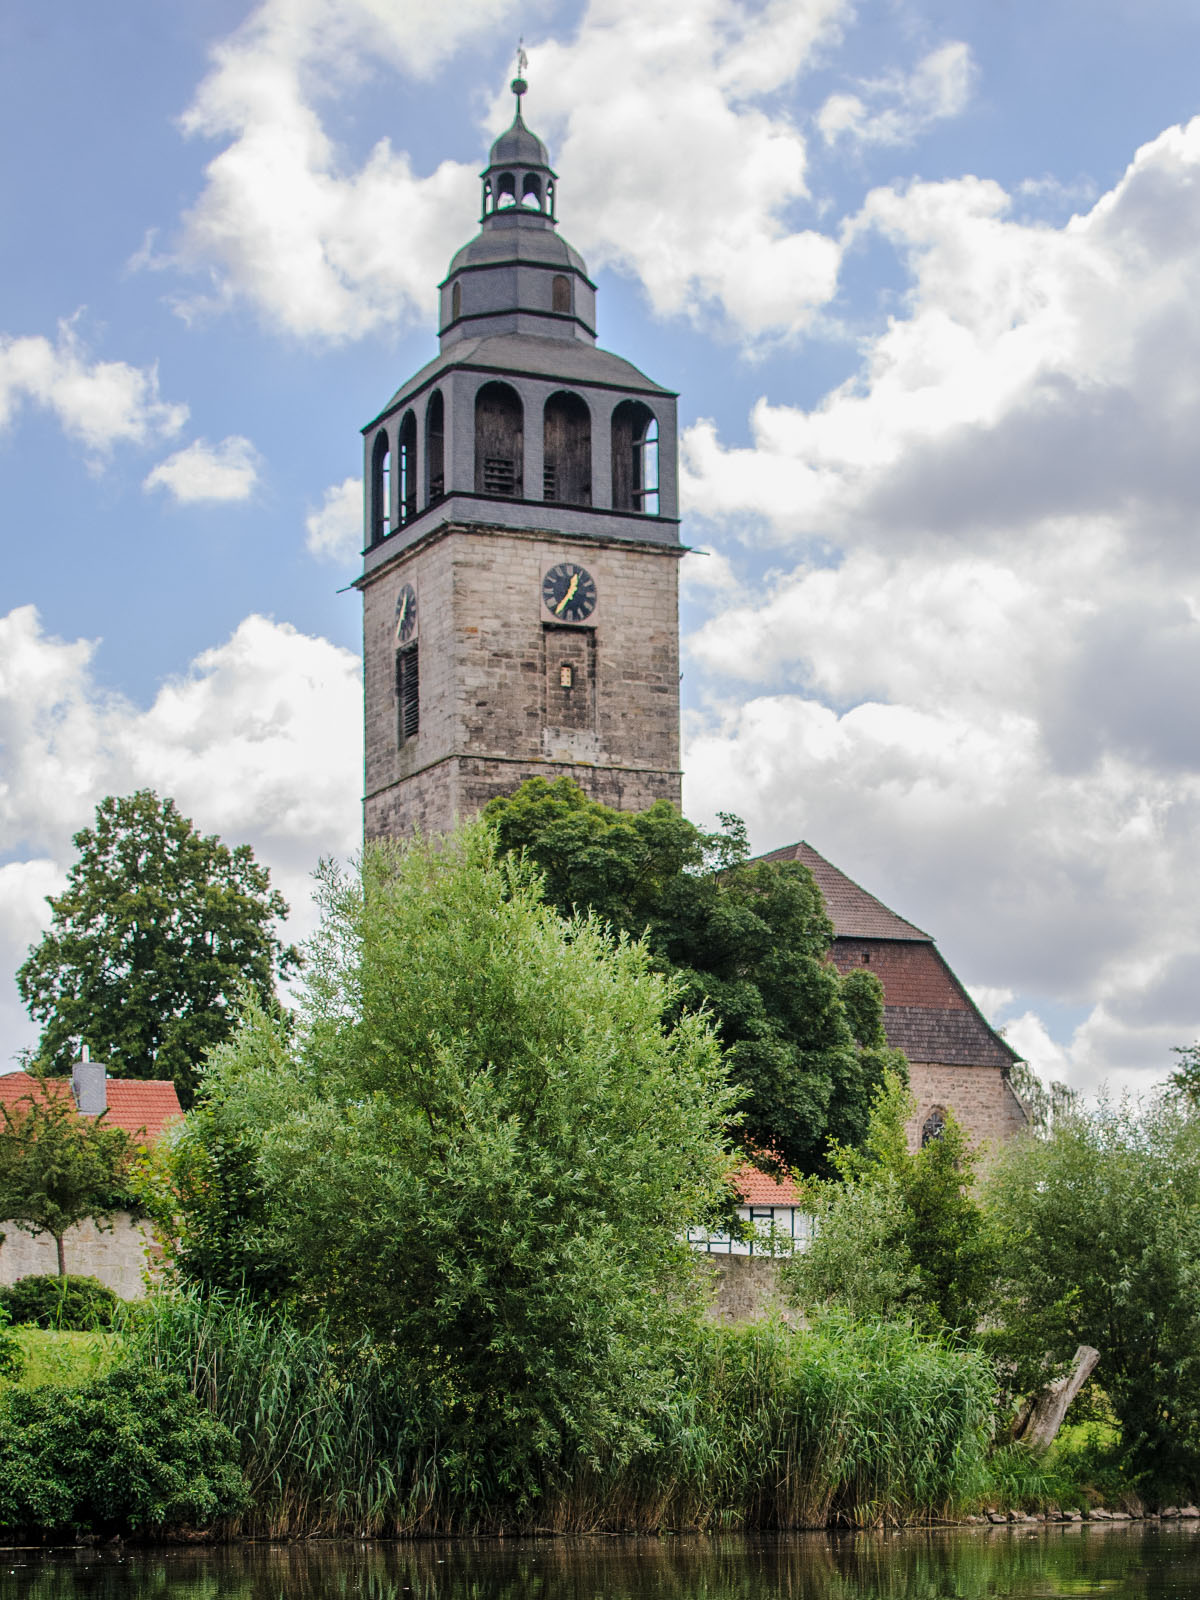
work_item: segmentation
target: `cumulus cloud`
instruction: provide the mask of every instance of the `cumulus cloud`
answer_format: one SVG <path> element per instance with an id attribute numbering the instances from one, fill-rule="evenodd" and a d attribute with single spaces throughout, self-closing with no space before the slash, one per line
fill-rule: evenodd
<path id="1" fill-rule="evenodd" d="M 850 12 L 848 0 L 705 0 L 657 15 L 623 0 L 591 0 L 572 39 L 530 44 L 531 120 L 556 143 L 556 157 L 569 177 L 563 206 L 569 236 L 599 264 L 637 274 L 660 312 L 677 315 L 710 306 L 744 332 L 798 331 L 836 289 L 838 242 L 788 222 L 788 208 L 806 196 L 806 141 L 776 101 Z M 434 70 L 474 35 L 490 32 L 512 12 L 511 0 L 390 7 L 373 0 L 264 0 L 243 26 L 213 52 L 213 64 L 182 121 L 186 132 L 225 142 L 206 170 L 205 186 L 186 216 L 174 261 L 216 275 L 216 290 L 179 302 L 187 316 L 245 297 L 290 333 L 339 340 L 431 315 L 436 284 L 476 215 L 478 163 L 445 162 L 424 175 L 385 138 L 357 168 L 337 146 L 322 120 L 322 102 L 375 66 L 418 77 Z M 492 133 L 511 119 L 511 98 L 505 91 L 491 108 Z"/>
<path id="2" fill-rule="evenodd" d="M 71 320 L 60 321 L 55 342 L 40 335 L 16 337 L 0 334 L 0 430 L 12 425 L 23 404 L 32 403 L 53 413 L 66 433 L 82 442 L 89 450 L 102 454 L 117 444 L 143 445 L 176 435 L 188 417 L 188 406 L 160 399 L 156 367 L 137 368 L 121 362 L 92 359 Z"/>
<path id="3" fill-rule="evenodd" d="M 320 507 L 306 517 L 306 547 L 316 558 L 342 562 L 351 560 L 359 554 L 363 539 L 363 486 L 361 477 L 352 476 L 326 490 Z"/>
<path id="4" fill-rule="evenodd" d="M 925 56 L 909 74 L 894 73 L 858 84 L 859 93 L 836 93 L 823 102 L 815 121 L 826 144 L 878 145 L 891 146 L 907 144 L 938 121 L 960 115 L 968 103 L 975 73 L 969 47 L 962 41 L 950 41 Z"/>
<path id="5" fill-rule="evenodd" d="M 201 829 L 252 845 L 293 907 L 291 935 L 303 935 L 311 924 L 309 874 L 321 855 L 351 853 L 360 838 L 361 688 L 359 662 L 350 652 L 259 616 L 248 617 L 226 642 L 200 654 L 184 674 L 165 683 L 147 708 L 105 691 L 94 673 L 95 641 L 55 639 L 42 630 L 34 607 L 22 607 L 0 618 L 0 857 L 9 857 L 0 868 L 0 973 L 12 973 L 49 918 L 43 896 L 60 888 L 74 855 L 70 836 L 89 821 L 100 798 L 148 786 L 172 796 Z M 0 1028 L 13 1049 L 34 1037 L 9 978 L 0 985 Z"/>
<path id="6" fill-rule="evenodd" d="M 1132 1085 L 1170 1070 L 1170 1047 L 1200 1036 L 1200 855 L 1200 723 L 1194 696 L 1200 660 L 1200 549 L 1194 537 L 1200 466 L 1193 442 L 1200 428 L 1200 120 L 1148 143 L 1109 194 L 1059 228 L 1018 221 L 1002 188 L 977 178 L 877 190 L 847 230 L 890 240 L 911 273 L 907 304 L 865 347 L 862 370 L 810 410 L 760 399 L 748 447 L 728 447 L 710 423 L 693 428 L 685 442 L 685 485 L 705 538 L 773 567 L 757 586 L 718 597 L 688 643 L 690 671 L 704 674 L 709 699 L 688 726 L 688 801 L 699 811 L 741 807 L 763 847 L 803 835 L 940 941 L 966 981 L 1014 994 L 1009 1038 L 1044 1070 L 1093 1088 L 1104 1075 Z M 1066 1010 L 1085 1018 L 1056 1043 L 1045 1019 Z"/>
<path id="7" fill-rule="evenodd" d="M 157 488 L 167 489 L 179 504 L 241 501 L 250 497 L 258 481 L 258 454 L 246 437 L 233 435 L 212 446 L 203 437 L 160 462 L 145 478 L 143 486 L 148 491 Z"/>

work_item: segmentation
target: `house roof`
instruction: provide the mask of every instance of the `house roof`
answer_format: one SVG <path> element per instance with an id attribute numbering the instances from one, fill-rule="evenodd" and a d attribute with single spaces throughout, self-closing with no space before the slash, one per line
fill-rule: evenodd
<path id="1" fill-rule="evenodd" d="M 900 917 L 834 866 L 804 840 L 775 850 L 755 859 L 769 862 L 798 861 L 810 870 L 820 889 L 837 937 L 931 941 L 931 936 Z"/>
<path id="2" fill-rule="evenodd" d="M 734 1180 L 743 1204 L 752 1207 L 768 1206 L 793 1207 L 800 1203 L 799 1195 L 795 1184 L 790 1177 L 781 1179 L 748 1164 L 739 1169 Z"/>
<path id="3" fill-rule="evenodd" d="M 106 1081 L 108 1106 L 107 1125 L 118 1128 L 147 1143 L 155 1143 L 168 1122 L 183 1115 L 174 1084 L 170 1081 L 118 1079 L 109 1077 Z M 40 1079 L 24 1071 L 0 1075 L 0 1102 L 13 1106 L 22 1101 L 44 1096 L 74 1104 L 70 1079 L 63 1077 Z"/>

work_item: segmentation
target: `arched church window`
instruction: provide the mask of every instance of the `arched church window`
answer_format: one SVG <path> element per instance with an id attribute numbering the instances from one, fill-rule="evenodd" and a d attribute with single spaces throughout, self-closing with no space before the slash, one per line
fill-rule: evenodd
<path id="1" fill-rule="evenodd" d="M 634 511 L 657 516 L 659 509 L 659 493 L 658 424 L 653 412 L 642 402 L 627 400 L 617 405 L 612 416 L 613 509 Z"/>
<path id="2" fill-rule="evenodd" d="M 591 478 L 591 413 L 586 403 L 579 395 L 560 390 L 547 400 L 544 411 L 544 500 L 568 504 L 588 505 L 592 503 Z"/>
<path id="3" fill-rule="evenodd" d="M 552 310 L 556 313 L 571 313 L 571 281 L 566 275 L 556 274 L 552 281 Z"/>
<path id="4" fill-rule="evenodd" d="M 444 400 L 440 390 L 435 390 L 428 401 L 425 426 L 426 466 L 426 505 L 433 505 L 443 497 L 445 490 L 444 467 Z"/>
<path id="5" fill-rule="evenodd" d="M 504 209 L 516 205 L 516 194 L 514 173 L 501 173 L 498 180 L 496 205 L 498 209 Z"/>
<path id="6" fill-rule="evenodd" d="M 924 1121 L 921 1131 L 921 1147 L 942 1136 L 946 1125 L 946 1113 L 944 1108 L 935 1106 Z"/>
<path id="7" fill-rule="evenodd" d="M 528 208 L 542 210 L 542 195 L 540 182 L 535 174 L 527 173 L 524 178 L 522 192 L 522 205 Z"/>
<path id="8" fill-rule="evenodd" d="M 521 498 L 523 494 L 523 407 L 520 397 L 511 386 L 493 380 L 481 386 L 476 395 L 475 420 L 475 491 L 486 495 Z"/>
<path id="9" fill-rule="evenodd" d="M 398 519 L 401 526 L 405 525 L 415 516 L 417 509 L 417 484 L 416 477 L 417 435 L 416 418 L 410 409 L 402 419 L 398 439 L 398 477 L 397 492 Z"/>
<path id="10" fill-rule="evenodd" d="M 461 316 L 462 308 L 462 298 L 461 283 L 457 282 L 452 286 L 451 307 L 452 320 L 456 320 Z"/>
<path id="11" fill-rule="evenodd" d="M 372 451 L 371 486 L 370 500 L 371 510 L 371 544 L 377 544 L 386 538 L 391 531 L 391 467 L 389 442 L 386 430 L 382 428 L 376 436 Z"/>

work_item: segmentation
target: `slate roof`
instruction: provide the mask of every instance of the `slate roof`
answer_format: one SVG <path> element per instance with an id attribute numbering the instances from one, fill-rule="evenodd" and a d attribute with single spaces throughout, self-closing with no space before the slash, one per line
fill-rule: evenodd
<path id="1" fill-rule="evenodd" d="M 821 891 L 838 937 L 931 941 L 931 936 L 900 917 L 825 859 L 808 842 L 800 842 L 775 849 L 756 859 L 767 861 L 799 861 L 811 871 Z"/>
<path id="2" fill-rule="evenodd" d="M 110 1079 L 106 1080 L 108 1104 L 107 1125 L 122 1129 L 140 1142 L 153 1143 L 161 1134 L 167 1122 L 183 1115 L 173 1081 Z M 0 1102 L 13 1106 L 21 1101 L 44 1095 L 73 1103 L 70 1078 L 51 1078 L 43 1081 L 28 1073 L 17 1072 L 0 1075 Z"/>

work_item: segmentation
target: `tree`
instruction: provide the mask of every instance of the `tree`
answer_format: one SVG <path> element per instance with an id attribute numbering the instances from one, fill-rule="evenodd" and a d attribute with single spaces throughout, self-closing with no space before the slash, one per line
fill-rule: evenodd
<path id="1" fill-rule="evenodd" d="M 1165 1096 L 1144 1105 L 1103 1100 L 1096 1109 L 1059 1117 L 1049 1138 L 1014 1140 L 1003 1150 L 987 1190 L 998 1231 L 1001 1277 L 995 1312 L 997 1351 L 1007 1364 L 1019 1393 L 1039 1386 L 1067 1364 L 1078 1346 L 1087 1344 L 1101 1351 L 1097 1375 L 1121 1425 L 1121 1448 L 1127 1472 L 1153 1495 L 1200 1492 L 1200 1120 L 1187 1105 Z"/>
<path id="2" fill-rule="evenodd" d="M 664 800 L 639 813 L 621 812 L 588 799 L 571 779 L 528 780 L 512 796 L 491 801 L 485 812 L 505 850 L 525 854 L 545 875 L 545 894 L 563 916 L 588 909 L 620 931 L 645 940 L 658 968 L 678 979 L 675 1015 L 686 1009 L 708 1009 L 725 1047 L 730 1077 L 744 1089 L 742 1132 L 753 1160 L 825 1173 L 829 1138 L 853 1145 L 865 1136 L 872 1093 L 888 1068 L 904 1076 L 904 1058 L 885 1044 L 882 990 L 874 975 L 859 969 L 842 978 L 827 958 L 834 934 L 817 885 L 803 864 L 749 862 L 744 824 L 725 814 L 719 832 L 705 833 Z"/>
<path id="3" fill-rule="evenodd" d="M 0 1103 L 0 1215 L 32 1235 L 44 1233 L 55 1239 L 59 1279 L 67 1278 L 64 1238 L 69 1229 L 90 1217 L 100 1228 L 108 1227 L 123 1198 L 123 1172 L 131 1150 L 127 1133 L 106 1124 L 106 1112 L 92 1118 L 77 1114 L 68 1093 L 59 1097 L 56 1084 L 43 1083 L 25 1099 L 12 1104 Z"/>
<path id="4" fill-rule="evenodd" d="M 1181 1057 L 1181 1064 L 1168 1078 L 1170 1091 L 1195 1107 L 1200 1107 L 1200 1041 L 1184 1047 L 1173 1047 L 1173 1053 Z"/>
<path id="5" fill-rule="evenodd" d="M 785 1289 L 806 1311 L 839 1304 L 865 1320 L 907 1317 L 934 1329 L 973 1334 L 996 1274 L 994 1252 L 984 1212 L 972 1194 L 977 1158 L 951 1112 L 941 1132 L 914 1151 L 909 1149 L 905 1126 L 916 1110 L 906 1085 L 890 1074 L 873 1099 L 867 1136 L 861 1150 L 835 1146 L 831 1159 L 840 1182 L 810 1182 L 805 1193 L 816 1224 L 808 1249 L 789 1260 L 784 1270 Z"/>
<path id="6" fill-rule="evenodd" d="M 238 995 L 248 985 L 266 1006 L 273 1002 L 276 974 L 285 975 L 296 965 L 296 951 L 282 948 L 272 928 L 289 910 L 246 844 L 230 850 L 216 835 L 202 836 L 169 800 L 144 789 L 126 798 L 106 798 L 97 809 L 95 825 L 74 836 L 79 854 L 62 895 L 48 897 L 53 923 L 16 974 L 19 993 L 32 1017 L 43 1025 L 36 1056 L 45 1070 L 67 1073 L 84 1039 L 116 1076 L 173 1078 L 185 1109 L 191 1103 L 202 1057 L 231 1032 Z"/>
<path id="7" fill-rule="evenodd" d="M 670 1389 L 670 1363 L 700 1292 L 685 1229 L 716 1214 L 734 1164 L 722 1134 L 731 1103 L 717 1039 L 697 1016 L 663 1025 L 674 994 L 637 944 L 613 941 L 593 918 L 565 922 L 544 903 L 532 868 L 497 858 L 491 830 L 476 823 L 439 844 L 371 846 L 355 879 L 323 870 L 321 931 L 309 949 L 294 1038 L 253 1007 L 236 1035 L 214 1053 L 201 1090 L 202 1117 L 190 1117 L 167 1155 L 187 1174 L 177 1191 L 178 1267 L 230 1276 L 220 1236 L 235 1234 L 247 1280 L 286 1297 L 294 1316 L 327 1315 L 338 1329 L 370 1332 L 394 1363 L 409 1364 L 414 1403 L 439 1403 L 446 1470 L 484 1476 L 493 1505 L 530 1496 L 541 1464 L 630 1451 L 645 1441 L 645 1421 Z"/>

